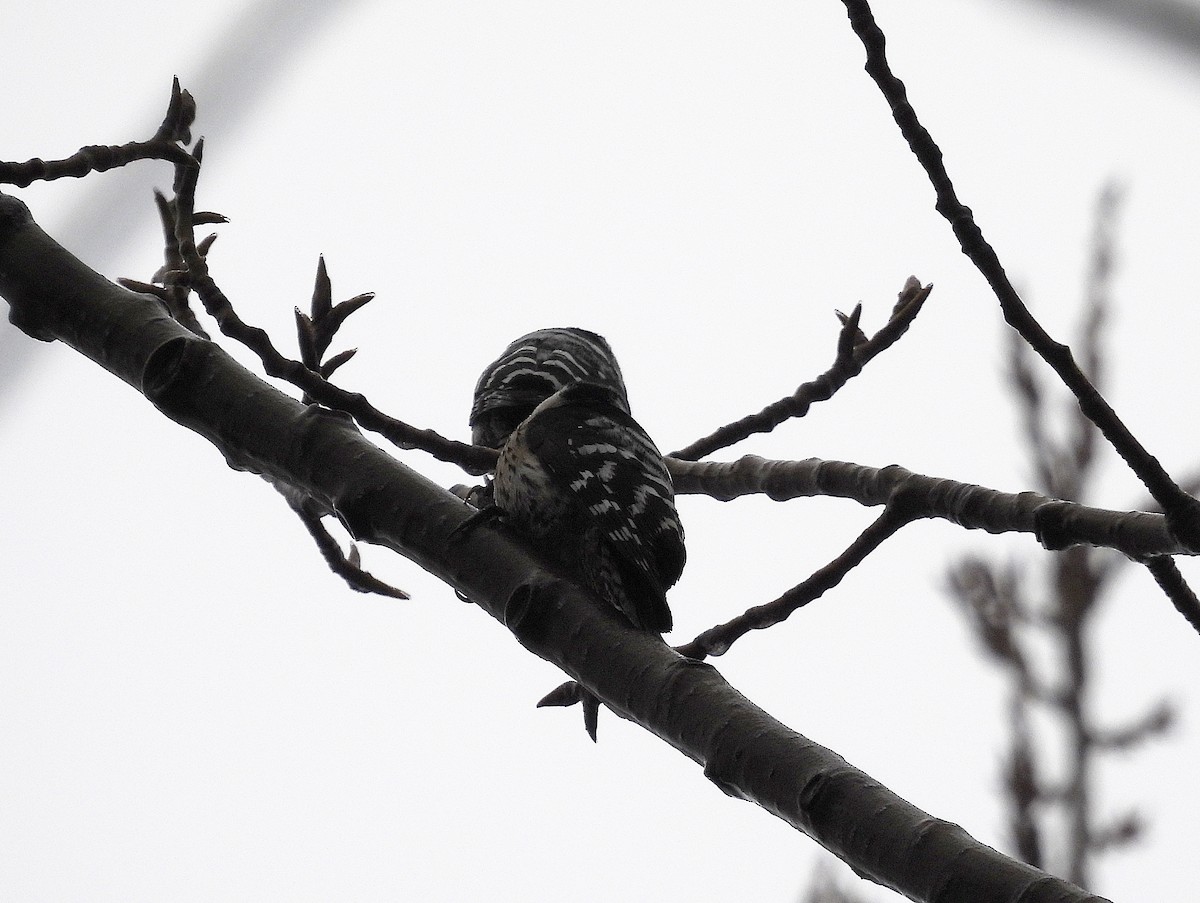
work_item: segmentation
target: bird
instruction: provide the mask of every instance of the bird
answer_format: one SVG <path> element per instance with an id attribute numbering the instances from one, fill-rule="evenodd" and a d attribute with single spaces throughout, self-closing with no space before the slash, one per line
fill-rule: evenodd
<path id="1" fill-rule="evenodd" d="M 498 449 L 520 422 L 526 419 L 538 404 L 566 385 L 583 380 L 607 386 L 618 395 L 617 405 L 627 414 L 630 408 L 621 370 L 607 341 L 596 333 L 576 327 L 558 327 L 537 330 L 512 341 L 502 354 L 485 369 L 477 381 L 469 420 L 473 444 Z"/>
<path id="2" fill-rule="evenodd" d="M 624 386 L 583 380 L 568 383 L 537 404 L 502 443 L 492 485 L 494 503 L 508 522 L 556 567 L 579 582 L 638 629 L 662 634 L 671 630 L 673 621 L 665 594 L 680 578 L 686 559 L 683 528 L 675 506 L 672 481 L 661 453 L 642 427 L 630 416 Z"/>

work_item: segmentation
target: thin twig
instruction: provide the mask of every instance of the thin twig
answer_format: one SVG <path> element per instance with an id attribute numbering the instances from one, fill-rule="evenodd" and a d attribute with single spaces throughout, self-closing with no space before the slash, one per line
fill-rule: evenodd
<path id="1" fill-rule="evenodd" d="M 674 648 L 683 656 L 697 660 L 722 655 L 740 638 L 751 631 L 768 628 L 785 620 L 796 611 L 838 585 L 847 574 L 892 535 L 914 519 L 907 505 L 890 505 L 840 555 L 774 601 L 753 607 L 729 621 L 704 631 L 689 642 Z"/>
<path id="2" fill-rule="evenodd" d="M 1172 729 L 1177 720 L 1175 708 L 1169 702 L 1162 700 L 1152 709 L 1140 718 L 1120 728 L 1099 729 L 1094 727 L 1090 729 L 1091 742 L 1097 747 L 1117 751 L 1127 751 L 1149 739 L 1166 733 Z"/>
<path id="3" fill-rule="evenodd" d="M 769 432 L 787 420 L 804 416 L 815 402 L 828 400 L 853 377 L 859 374 L 866 363 L 896 342 L 909 328 L 932 289 L 932 285 L 922 286 L 915 277 L 909 277 L 887 324 L 868 340 L 859 327 L 862 308 L 860 303 L 849 316 L 840 315 L 843 325 L 839 335 L 835 362 L 826 372 L 797 388 L 793 394 L 771 404 L 759 412 L 724 426 L 670 455 L 681 460 L 698 460 L 758 433 Z"/>
<path id="4" fill-rule="evenodd" d="M 48 181 L 64 178 L 81 178 L 95 172 L 102 172 L 141 160 L 163 160 L 177 165 L 186 164 L 191 155 L 182 145 L 190 142 L 190 130 L 195 114 L 195 104 L 189 92 L 182 90 L 177 77 L 173 83 L 172 95 L 165 118 L 151 139 L 118 145 L 90 145 L 82 147 L 74 154 L 64 159 L 49 161 L 35 158 L 22 162 L 0 162 L 0 182 L 25 187 L 35 181 Z"/>
<path id="5" fill-rule="evenodd" d="M 354 357 L 358 349 L 347 349 L 326 360 L 324 356 L 336 334 L 348 317 L 374 299 L 373 293 L 363 293 L 336 304 L 332 303 L 332 286 L 323 255 L 319 259 L 313 294 L 308 315 L 296 307 L 297 338 L 303 365 L 328 380 L 334 372 Z M 306 403 L 313 403 L 312 397 L 306 392 L 302 400 Z"/>
<path id="6" fill-rule="evenodd" d="M 1173 559 L 1168 556 L 1157 556 L 1146 560 L 1144 564 L 1160 587 L 1166 594 L 1174 606 L 1195 629 L 1200 633 L 1200 601 L 1184 579 Z"/>
<path id="7" fill-rule="evenodd" d="M 152 277 L 152 284 L 146 284 L 127 278 L 117 278 L 118 283 L 132 290 L 152 293 L 161 299 L 173 318 L 201 338 L 210 339 L 210 335 L 203 329 L 189 303 L 191 289 L 185 264 L 179 251 L 175 227 L 176 219 L 175 204 L 156 188 L 154 196 L 163 230 L 164 246 L 164 264 Z M 201 222 L 227 222 L 226 218 L 217 214 L 204 213 L 193 216 L 193 227 Z M 198 253 L 205 257 L 216 237 L 214 233 L 197 246 Z"/>

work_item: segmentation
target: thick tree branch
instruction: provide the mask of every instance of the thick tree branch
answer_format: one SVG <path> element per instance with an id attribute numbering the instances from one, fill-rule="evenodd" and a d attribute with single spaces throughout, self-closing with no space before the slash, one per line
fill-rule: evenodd
<path id="1" fill-rule="evenodd" d="M 828 750 L 795 733 L 741 696 L 712 667 L 679 657 L 656 637 L 628 628 L 577 588 L 552 575 L 499 525 L 483 524 L 455 541 L 454 532 L 473 511 L 464 502 L 410 470 L 364 438 L 348 417 L 300 403 L 249 373 L 213 343 L 197 337 L 170 318 L 157 300 L 110 284 L 44 235 L 19 201 L 0 194 L 0 293 L 10 302 L 13 322 L 42 340 L 62 339 L 144 393 L 162 413 L 213 442 L 234 469 L 251 471 L 302 488 L 308 496 L 338 512 L 355 538 L 386 546 L 418 563 L 502 621 L 528 649 L 563 669 L 618 714 L 645 727 L 703 766 L 706 775 L 725 792 L 754 802 L 816 839 L 863 875 L 919 901 L 1101 903 L 1101 899 L 979 844 L 958 826 L 934 818 L 902 800 Z"/>

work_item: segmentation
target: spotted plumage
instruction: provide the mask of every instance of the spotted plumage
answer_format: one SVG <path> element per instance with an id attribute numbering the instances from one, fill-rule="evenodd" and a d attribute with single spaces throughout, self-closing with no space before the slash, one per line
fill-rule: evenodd
<path id="1" fill-rule="evenodd" d="M 570 383 L 584 380 L 610 387 L 617 395 L 616 404 L 627 414 L 629 407 L 621 371 L 606 340 L 593 332 L 574 327 L 540 329 L 513 341 L 499 358 L 486 368 L 477 382 L 470 417 L 473 444 L 499 448 L 519 423 L 527 417 L 539 403 Z"/>
<path id="2" fill-rule="evenodd" d="M 492 486 L 495 503 L 522 532 L 567 575 L 574 577 L 623 614 L 637 628 L 661 633 L 671 629 L 672 617 L 664 594 L 679 578 L 686 560 L 683 531 L 674 503 L 673 486 L 661 454 L 646 433 L 628 413 L 624 392 L 593 382 L 573 382 L 540 403 L 504 442 Z"/>

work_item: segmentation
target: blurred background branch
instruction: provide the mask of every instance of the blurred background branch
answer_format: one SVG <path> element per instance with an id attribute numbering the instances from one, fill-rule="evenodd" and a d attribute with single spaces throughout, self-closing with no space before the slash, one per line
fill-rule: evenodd
<path id="1" fill-rule="evenodd" d="M 1200 6 L 1187 0 L 1031 0 L 1031 5 L 1041 6 L 1117 28 L 1134 36 L 1165 44 L 1188 55 L 1200 58 Z"/>
<path id="2" fill-rule="evenodd" d="M 1109 550 L 1075 547 L 1051 556 L 1041 588 L 1024 565 L 993 563 L 975 555 L 966 555 L 949 568 L 947 585 L 988 659 L 1005 672 L 1008 685 L 1009 748 L 1004 758 L 1002 786 L 1007 809 L 1012 852 L 1029 863 L 1088 886 L 1094 857 L 1141 838 L 1145 824 L 1135 811 L 1108 818 L 1096 815 L 1094 784 L 1098 759 L 1105 753 L 1130 750 L 1167 731 L 1176 719 L 1170 704 L 1159 700 L 1128 724 L 1114 728 L 1099 726 L 1091 703 L 1095 662 L 1093 624 L 1101 599 L 1111 589 L 1118 557 Z M 1066 409 L 1067 427 L 1056 437 L 1044 384 L 1033 367 L 1028 346 L 1012 332 L 1008 375 L 1018 406 L 1036 487 L 1051 496 L 1082 503 L 1096 471 L 1097 428 L 1072 404 Z M 1111 302 L 1116 220 L 1121 200 L 1121 191 L 1111 183 L 1100 192 L 1085 287 L 1085 304 L 1078 345 L 1081 366 L 1098 386 L 1104 381 L 1103 329 Z M 1060 741 L 1035 728 L 1049 723 Z M 1061 762 L 1049 750 L 1063 750 Z"/>

